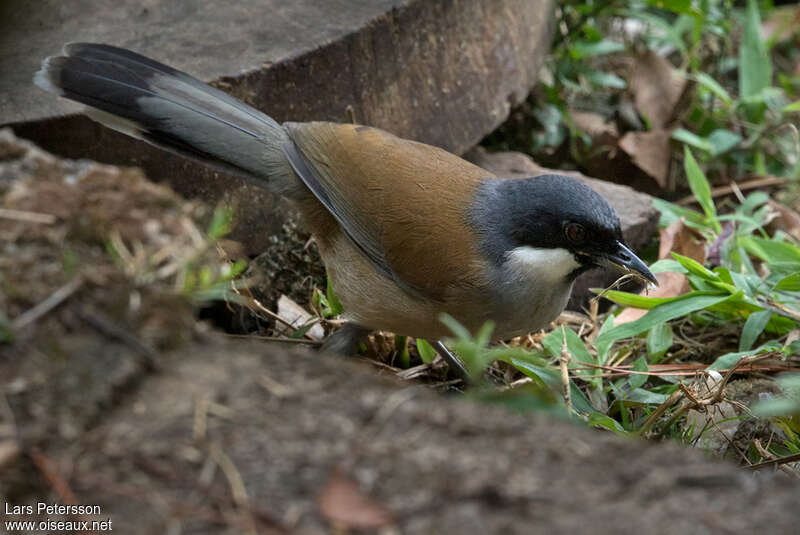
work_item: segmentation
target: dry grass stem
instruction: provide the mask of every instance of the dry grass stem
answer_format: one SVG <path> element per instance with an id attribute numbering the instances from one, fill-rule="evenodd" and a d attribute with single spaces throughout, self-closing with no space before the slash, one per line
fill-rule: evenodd
<path id="1" fill-rule="evenodd" d="M 272 395 L 278 398 L 284 398 L 290 396 L 295 393 L 295 390 L 277 381 L 265 373 L 264 373 L 259 376 L 258 381 L 259 384 Z"/>
<path id="2" fill-rule="evenodd" d="M 800 462 L 800 453 L 790 455 L 770 460 L 755 464 L 745 467 L 746 469 L 753 470 L 759 470 L 764 468 L 776 466 L 788 463 L 796 462 Z"/>
<path id="3" fill-rule="evenodd" d="M 34 322 L 51 311 L 75 293 L 83 285 L 83 280 L 81 276 L 77 276 L 59 288 L 47 298 L 33 307 L 22 313 L 11 322 L 11 326 L 13 330 L 18 330 Z"/>
<path id="4" fill-rule="evenodd" d="M 560 359 L 560 367 L 563 392 L 566 407 L 568 414 L 572 414 L 573 410 L 570 387 L 570 383 L 568 366 L 571 356 L 568 350 L 566 336 L 566 331 L 562 331 L 563 338 Z"/>
<path id="5" fill-rule="evenodd" d="M 766 449 L 761 443 L 759 439 L 754 439 L 753 444 L 761 456 L 774 463 L 773 465 L 788 475 L 796 478 L 800 478 L 800 472 L 793 468 L 787 465 L 787 462 L 779 462 L 783 459 L 777 457 Z M 751 468 L 758 465 L 752 465 L 748 467 Z"/>
<path id="6" fill-rule="evenodd" d="M 774 186 L 785 184 L 788 180 L 783 178 L 774 176 L 765 176 L 737 183 L 736 186 L 740 192 L 763 187 Z M 730 194 L 734 192 L 734 188 L 731 185 L 712 188 L 711 193 L 712 199 Z M 676 204 L 683 206 L 694 204 L 698 201 L 694 195 L 689 195 L 677 201 Z"/>
<path id="7" fill-rule="evenodd" d="M 57 217 L 51 214 L 19 210 L 0 208 L 0 218 L 13 220 L 30 223 L 52 225 L 57 221 Z"/>

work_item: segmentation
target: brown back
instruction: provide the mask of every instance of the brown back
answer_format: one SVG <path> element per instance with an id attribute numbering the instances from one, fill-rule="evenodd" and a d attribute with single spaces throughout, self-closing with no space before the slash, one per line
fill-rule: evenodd
<path id="1" fill-rule="evenodd" d="M 332 123 L 314 122 L 310 123 L 287 123 L 285 127 L 310 166 L 335 215 L 357 230 L 350 233 L 361 246 L 379 250 L 395 277 L 433 299 L 441 298 L 448 288 L 482 284 L 483 262 L 476 248 L 478 238 L 468 224 L 467 211 L 479 183 L 493 174 L 439 148 L 399 138 L 376 128 Z M 323 227 L 316 232 L 327 232 Z"/>

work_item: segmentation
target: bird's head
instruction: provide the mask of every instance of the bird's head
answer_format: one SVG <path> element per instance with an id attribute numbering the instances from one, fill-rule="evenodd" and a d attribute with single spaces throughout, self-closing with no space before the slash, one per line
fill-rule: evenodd
<path id="1" fill-rule="evenodd" d="M 595 267 L 614 267 L 634 274 L 657 285 L 657 280 L 645 264 L 625 245 L 617 215 L 607 201 L 592 189 L 576 179 L 559 175 L 543 175 L 537 177 L 522 179 L 498 179 L 485 182 L 479 190 L 470 214 L 473 225 L 481 236 L 481 250 L 498 265 L 508 262 L 536 267 L 537 272 L 547 280 L 567 279 L 571 281 L 581 273 Z"/>

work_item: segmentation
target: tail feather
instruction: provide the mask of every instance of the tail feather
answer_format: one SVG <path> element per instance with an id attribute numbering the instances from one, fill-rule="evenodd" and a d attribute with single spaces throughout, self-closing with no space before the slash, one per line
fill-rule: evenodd
<path id="1" fill-rule="evenodd" d="M 291 196 L 300 184 L 285 158 L 281 147 L 290 139 L 284 129 L 270 117 L 234 98 L 182 72 L 130 51 L 102 44 L 73 43 L 64 47 L 63 55 L 47 58 L 35 78 L 35 83 L 43 89 L 94 108 L 86 113 L 92 118 L 110 127 L 186 157 L 244 176 L 263 186 Z"/>

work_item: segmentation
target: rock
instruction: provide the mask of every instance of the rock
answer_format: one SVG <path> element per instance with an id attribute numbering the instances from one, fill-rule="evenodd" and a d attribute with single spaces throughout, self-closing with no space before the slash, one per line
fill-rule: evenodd
<path id="1" fill-rule="evenodd" d="M 95 431 L 66 448 L 46 452 L 60 466 L 69 467 L 68 480 L 80 503 L 97 504 L 116 526 L 135 526 L 140 533 L 168 533 L 168 525 L 185 533 L 228 533 L 253 532 L 264 533 L 329 533 L 331 486 L 348 486 L 337 507 L 338 516 L 349 514 L 349 526 L 369 515 L 395 533 L 531 533 L 579 533 L 589 524 L 597 534 L 756 532 L 767 525 L 772 533 L 791 533 L 797 527 L 797 484 L 789 479 L 745 472 L 674 444 L 654 444 L 583 428 L 541 413 L 523 415 L 495 406 L 439 396 L 424 388 L 405 388 L 342 359 L 289 352 L 270 344 L 215 338 L 179 351 L 159 375 L 152 377 Z"/>
<path id="2" fill-rule="evenodd" d="M 465 156 L 470 161 L 502 177 L 516 178 L 551 173 L 556 173 L 575 177 L 588 185 L 608 200 L 619 216 L 624 237 L 633 251 L 638 252 L 655 236 L 658 228 L 658 211 L 653 207 L 650 195 L 635 191 L 630 187 L 587 177 L 581 173 L 549 169 L 539 166 L 527 155 L 517 152 L 501 152 L 491 153 L 480 147 L 476 147 Z M 575 284 L 568 308 L 574 310 L 580 310 L 594 294 L 588 289 L 605 287 L 615 281 L 619 274 L 608 270 L 594 270 L 580 276 Z"/>
<path id="3" fill-rule="evenodd" d="M 101 42 L 128 47 L 211 82 L 282 121 L 326 120 L 361 123 L 381 127 L 401 136 L 437 145 L 460 154 L 505 120 L 511 106 L 522 101 L 534 83 L 550 42 L 553 0 L 463 0 L 459 1 L 417 0 L 332 1 L 304 0 L 247 0 L 234 3 L 154 0 L 145 4 L 136 0 L 45 0 L 32 4 L 18 0 L 0 2 L 0 73 L 0 125 L 12 125 L 19 135 L 33 140 L 51 152 L 71 158 L 87 158 L 106 163 L 141 166 L 152 179 L 168 181 L 177 191 L 214 202 L 225 198 L 238 204 L 238 233 L 234 235 L 254 253 L 265 249 L 267 236 L 281 227 L 280 206 L 259 190 L 96 125 L 76 112 L 81 108 L 57 99 L 32 86 L 32 77 L 44 57 L 57 53 L 65 43 L 77 40 Z"/>

